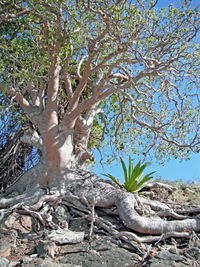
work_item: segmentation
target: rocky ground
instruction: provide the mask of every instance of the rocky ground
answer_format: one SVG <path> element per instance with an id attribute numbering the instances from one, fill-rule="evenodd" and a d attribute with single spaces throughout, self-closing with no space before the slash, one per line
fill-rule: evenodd
<path id="1" fill-rule="evenodd" d="M 1 219 L 0 234 L 0 267 L 38 266 L 53 267 L 76 267 L 80 266 L 85 267 L 126 267 L 139 266 L 164 267 L 168 266 L 181 267 L 192 266 L 196 267 L 200 266 L 200 233 L 192 233 L 190 239 L 179 239 L 169 238 L 155 243 L 147 244 L 136 244 L 135 249 L 126 243 L 113 241 L 111 237 L 98 230 L 89 239 L 90 226 L 88 222 L 82 218 L 70 218 L 70 213 L 66 206 L 58 204 L 55 208 L 53 222 L 61 227 L 54 230 L 44 226 L 33 216 L 23 214 L 13 211 L 8 215 Z M 184 206 L 184 209 L 191 208 L 200 208 L 200 184 L 194 184 L 186 185 L 180 182 L 175 184 L 177 190 L 171 193 L 164 189 L 157 189 L 141 192 L 145 195 L 153 199 L 166 203 L 174 208 L 179 209 Z M 100 209 L 95 212 L 100 213 L 102 217 L 116 225 L 121 230 L 126 230 L 125 226 L 114 216 L 104 214 Z"/>

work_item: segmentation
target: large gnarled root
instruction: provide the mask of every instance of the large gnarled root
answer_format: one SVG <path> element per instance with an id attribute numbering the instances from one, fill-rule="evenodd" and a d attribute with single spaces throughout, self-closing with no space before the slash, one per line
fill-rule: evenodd
<path id="1" fill-rule="evenodd" d="M 4 197 L 0 199 L 0 208 L 6 209 L 7 208 L 13 208 L 22 205 L 32 205 L 36 203 L 44 192 L 40 191 L 42 190 L 38 188 L 35 188 L 35 189 L 13 197 L 5 198 Z"/>
<path id="2" fill-rule="evenodd" d="M 169 232 L 177 232 L 192 231 L 199 232 L 200 230 L 200 220 L 198 219 L 187 219 L 179 221 L 167 221 L 163 220 L 160 218 L 150 218 L 138 215 L 138 214 L 133 208 L 135 204 L 134 199 L 131 193 L 127 193 L 117 197 L 116 201 L 116 205 L 119 213 L 120 218 L 122 219 L 127 226 L 129 228 L 137 232 L 146 234 L 159 235 Z"/>
<path id="3" fill-rule="evenodd" d="M 0 198 L 0 208 L 6 215 L 6 211 L 21 211 L 31 215 L 38 219 L 41 223 L 51 227 L 50 219 L 46 220 L 45 213 L 51 214 L 51 210 L 48 205 L 52 207 L 60 203 L 67 206 L 71 210 L 72 215 L 76 214 L 90 221 L 91 225 L 89 236 L 91 236 L 96 226 L 99 231 L 104 231 L 116 239 L 118 238 L 128 243 L 130 238 L 135 242 L 157 242 L 162 240 L 171 236 L 189 238 L 191 231 L 200 232 L 200 219 L 190 219 L 181 212 L 175 212 L 165 204 L 155 201 L 140 197 L 136 198 L 133 194 L 114 187 L 110 184 L 108 184 L 91 172 L 81 171 L 71 171 L 66 174 L 66 182 L 63 182 L 62 191 L 54 185 L 50 191 L 37 187 L 22 194 L 11 198 Z M 110 214 L 121 217 L 120 218 L 128 228 L 136 232 L 145 234 L 158 235 L 150 238 L 146 237 L 142 238 L 133 233 L 127 231 L 120 233 L 115 227 L 104 222 L 100 216 L 95 213 L 95 206 L 106 211 Z M 138 210 L 147 207 L 149 212 L 147 217 Z M 172 221 L 163 220 L 161 217 L 171 217 L 177 219 Z M 45 205 L 49 211 L 44 211 Z M 199 212 L 199 207 L 194 211 Z"/>

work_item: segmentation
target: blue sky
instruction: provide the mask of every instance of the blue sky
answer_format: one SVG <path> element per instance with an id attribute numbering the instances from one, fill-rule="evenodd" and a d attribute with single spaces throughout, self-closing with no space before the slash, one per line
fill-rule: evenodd
<path id="1" fill-rule="evenodd" d="M 194 180 L 200 183 L 200 154 L 192 154 L 190 160 L 182 161 L 176 159 L 172 159 L 166 162 L 164 166 L 153 161 L 150 166 L 147 167 L 146 172 L 147 173 L 154 171 L 156 171 L 155 178 L 163 179 L 171 181 L 178 180 L 180 179 L 186 182 L 190 182 Z M 123 173 L 120 162 L 115 161 L 109 166 L 104 166 L 104 171 L 101 165 L 102 164 L 98 163 L 99 159 L 98 153 L 96 153 L 97 163 L 94 172 L 100 175 L 100 177 L 102 173 L 107 173 L 111 174 L 117 178 L 120 178 L 123 182 Z M 159 0 L 157 7 L 159 8 L 163 7 L 167 7 L 171 3 L 178 7 L 183 3 L 183 0 Z M 200 7 L 200 0 L 192 0 L 192 5 Z M 126 159 L 126 163 L 128 164 L 128 159 Z M 137 163 L 137 160 L 134 161 Z"/>
<path id="2" fill-rule="evenodd" d="M 151 171 L 155 171 L 157 172 L 153 175 L 157 179 L 162 179 L 172 181 L 178 180 L 182 180 L 185 182 L 190 182 L 193 180 L 199 183 L 200 183 L 200 154 L 193 154 L 190 160 L 180 162 L 180 161 L 176 159 L 172 159 L 167 162 L 163 165 L 159 164 L 156 162 L 154 162 L 146 168 L 146 173 L 153 172 Z M 120 178 L 121 181 L 124 181 L 122 168 L 120 162 L 115 161 L 109 166 L 105 166 L 104 164 L 104 171 L 102 168 L 101 164 L 97 163 L 95 167 L 94 172 L 102 177 L 102 173 L 107 173 L 111 174 L 117 178 Z M 126 159 L 126 164 L 128 164 L 128 159 Z M 134 162 L 137 163 L 137 160 Z M 98 157 L 97 155 L 97 159 L 98 161 Z"/>
<path id="3" fill-rule="evenodd" d="M 171 3 L 176 6 L 179 7 L 180 7 L 180 6 L 183 2 L 185 0 L 159 0 L 157 6 L 158 7 L 166 7 Z M 200 4 L 200 1 L 198 0 L 192 0 L 192 6 L 198 6 L 199 8 Z"/>

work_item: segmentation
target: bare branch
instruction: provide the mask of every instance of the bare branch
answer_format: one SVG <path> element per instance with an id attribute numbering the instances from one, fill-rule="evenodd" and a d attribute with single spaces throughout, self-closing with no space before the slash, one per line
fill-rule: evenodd
<path id="1" fill-rule="evenodd" d="M 65 86 L 65 88 L 68 98 L 70 105 L 72 100 L 73 94 L 71 82 L 69 75 L 65 72 L 63 74 L 64 78 L 63 78 Z"/>
<path id="2" fill-rule="evenodd" d="M 54 124 L 58 125 L 58 120 L 57 107 L 58 109 L 57 103 L 59 84 L 59 77 L 61 68 L 60 63 L 60 58 L 56 56 L 56 57 L 51 59 L 55 61 L 51 64 L 49 75 L 50 75 L 48 83 L 48 95 L 46 107 L 46 113 L 47 123 Z"/>
<path id="3" fill-rule="evenodd" d="M 19 12 L 15 14 L 11 13 L 3 13 L 7 11 L 7 7 L 5 8 L 2 10 L 1 9 L 0 15 L 3 14 L 3 16 L 0 16 L 0 24 L 5 23 L 3 22 L 8 22 L 10 23 L 14 21 L 15 19 L 27 14 L 31 12 L 29 10 L 25 8 L 20 11 Z M 16 5 L 13 6 L 11 7 L 15 9 Z"/>
<path id="4" fill-rule="evenodd" d="M 24 143 L 29 144 L 36 147 L 41 151 L 42 151 L 43 143 L 42 139 L 41 138 L 37 132 L 31 128 L 29 127 L 24 133 L 22 137 L 19 139 Z"/>

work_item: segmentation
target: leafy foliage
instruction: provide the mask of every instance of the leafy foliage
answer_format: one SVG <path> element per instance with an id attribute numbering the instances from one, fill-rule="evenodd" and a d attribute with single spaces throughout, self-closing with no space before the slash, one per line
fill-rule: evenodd
<path id="1" fill-rule="evenodd" d="M 2 2 L 0 6 L 1 15 L 0 38 L 0 76 L 2 81 L 22 93 L 25 99 L 31 103 L 31 94 L 28 88 L 30 84 L 44 97 L 43 102 L 46 104 L 50 64 L 54 46 L 59 43 L 59 53 L 62 69 L 59 82 L 58 113 L 61 122 L 63 114 L 69 111 L 69 98 L 66 92 L 65 79 L 69 76 L 73 92 L 76 91 L 87 64 L 88 57 L 91 57 L 91 72 L 88 78 L 87 84 L 79 100 L 80 107 L 85 101 L 92 100 L 96 91 L 101 97 L 104 93 L 106 97 L 99 100 L 98 107 L 104 111 L 96 114 L 88 144 L 90 149 L 98 149 L 109 162 L 118 154 L 124 153 L 138 155 L 142 158 L 149 155 L 155 156 L 159 160 L 164 160 L 172 156 L 180 158 L 188 158 L 191 152 L 198 152 L 200 147 L 199 122 L 200 106 L 199 102 L 200 68 L 199 30 L 200 26 L 200 15 L 199 10 L 190 5 L 190 1 L 183 1 L 183 5 L 178 8 L 172 5 L 161 9 L 153 5 L 154 1 L 133 2 L 127 1 L 90 1 L 90 7 L 83 1 L 66 0 L 54 1 L 49 0 L 45 1 L 33 0 L 29 1 L 12 1 L 8 3 Z M 128 80 L 120 81 L 115 74 L 125 75 Z M 99 38 L 106 29 L 106 22 L 108 31 L 103 38 Z M 96 40 L 96 44 L 91 50 L 91 44 Z M 86 115 L 85 109 L 81 115 L 84 119 Z M 8 89 L 4 87 L 4 92 L 9 93 Z M 104 149 L 111 145 L 111 150 Z"/>
<path id="2" fill-rule="evenodd" d="M 131 157 L 129 157 L 129 167 L 127 168 L 123 159 L 121 157 L 120 159 L 124 174 L 125 183 L 124 184 L 120 184 L 116 178 L 110 174 L 105 174 L 104 176 L 108 177 L 114 181 L 120 188 L 123 188 L 130 192 L 137 192 L 141 190 L 145 185 L 147 182 L 153 178 L 152 174 L 156 173 L 154 172 L 152 172 L 143 176 L 143 173 L 145 169 L 149 164 L 150 163 L 144 163 L 142 166 L 140 161 L 139 161 L 135 167 L 133 167 L 133 163 Z"/>

